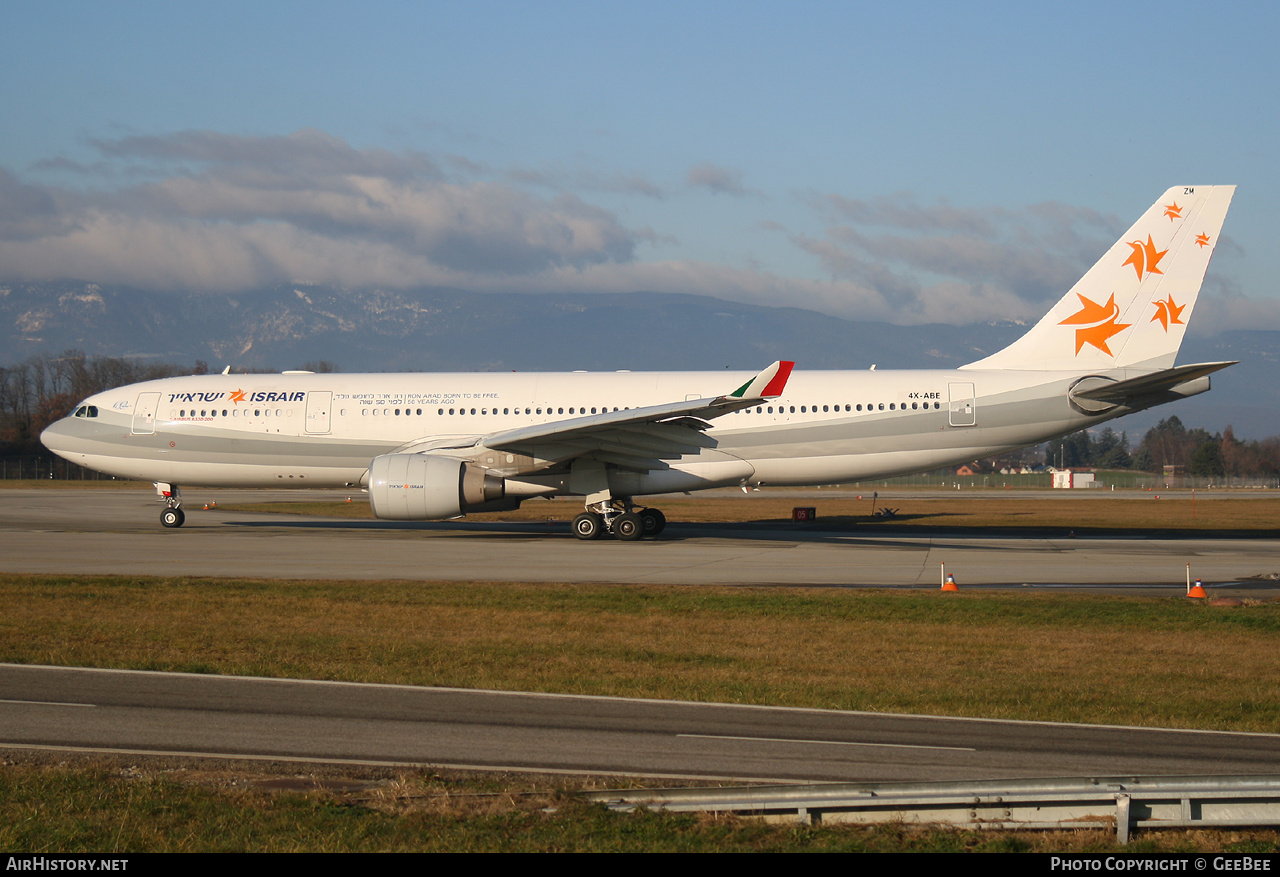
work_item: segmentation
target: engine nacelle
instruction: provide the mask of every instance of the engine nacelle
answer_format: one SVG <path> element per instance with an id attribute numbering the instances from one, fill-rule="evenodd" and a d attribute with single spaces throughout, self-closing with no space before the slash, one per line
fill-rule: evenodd
<path id="1" fill-rule="evenodd" d="M 389 454 L 374 458 L 370 466 L 368 488 L 372 510 L 378 518 L 393 520 L 422 520 L 454 518 L 482 506 L 487 510 L 495 510 L 493 504 L 505 498 L 505 483 L 503 478 L 481 467 L 458 459 L 430 454 Z"/>

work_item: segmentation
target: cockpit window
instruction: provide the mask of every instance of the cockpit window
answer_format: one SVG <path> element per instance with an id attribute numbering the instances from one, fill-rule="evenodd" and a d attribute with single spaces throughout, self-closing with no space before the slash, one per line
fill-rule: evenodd
<path id="1" fill-rule="evenodd" d="M 94 418 L 98 417 L 98 410 L 96 406 L 89 405 L 87 406 L 80 406 L 74 413 L 74 417 L 87 418 Z"/>

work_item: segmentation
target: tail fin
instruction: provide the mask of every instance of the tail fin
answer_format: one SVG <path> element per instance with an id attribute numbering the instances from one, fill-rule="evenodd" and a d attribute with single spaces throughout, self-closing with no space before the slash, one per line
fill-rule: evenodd
<path id="1" fill-rule="evenodd" d="M 1103 370 L 1121 367 L 1161 369 L 1173 366 L 1234 191 L 1235 186 L 1179 186 L 1169 189 L 1028 333 L 1006 348 L 963 369 Z"/>

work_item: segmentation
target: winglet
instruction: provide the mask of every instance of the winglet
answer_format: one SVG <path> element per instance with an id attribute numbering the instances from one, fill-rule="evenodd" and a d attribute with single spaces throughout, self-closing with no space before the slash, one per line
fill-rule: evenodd
<path id="1" fill-rule="evenodd" d="M 728 398 L 743 399 L 754 399 L 775 398 L 782 395 L 795 364 L 793 361 L 778 361 L 769 366 L 752 379 L 728 395 Z"/>

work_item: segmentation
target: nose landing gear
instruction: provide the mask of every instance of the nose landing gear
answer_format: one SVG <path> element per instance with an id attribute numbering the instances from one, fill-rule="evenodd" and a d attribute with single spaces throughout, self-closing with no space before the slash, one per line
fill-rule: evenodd
<path id="1" fill-rule="evenodd" d="M 164 528 L 179 528 L 185 523 L 185 514 L 181 507 L 181 492 L 178 486 L 165 483 L 156 483 L 155 486 L 158 494 L 166 506 L 161 512 L 160 521 Z"/>

